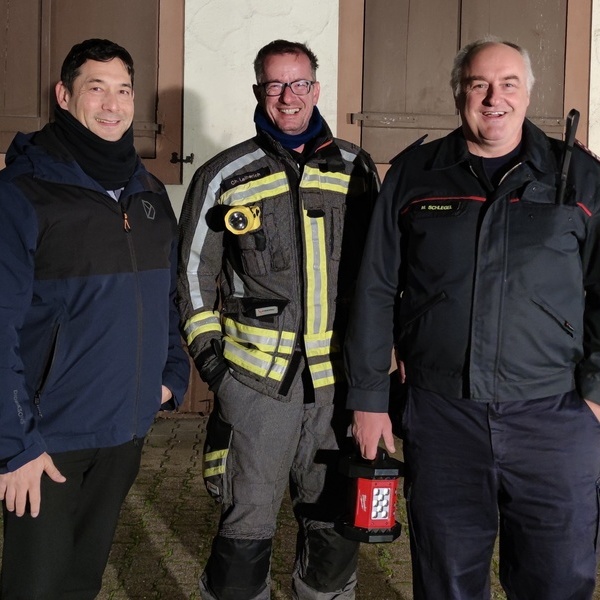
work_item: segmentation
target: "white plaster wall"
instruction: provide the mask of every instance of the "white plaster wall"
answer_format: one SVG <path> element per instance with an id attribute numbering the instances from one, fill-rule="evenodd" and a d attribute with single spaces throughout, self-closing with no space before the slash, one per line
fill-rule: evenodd
<path id="1" fill-rule="evenodd" d="M 589 132 L 588 145 L 593 152 L 600 155 L 600 0 L 594 0 L 592 11 L 592 42 L 590 68 L 590 101 Z"/>
<path id="2" fill-rule="evenodd" d="M 251 89 L 254 82 L 253 60 L 258 50 L 270 41 L 280 38 L 307 43 L 319 59 L 318 79 L 321 83 L 320 110 L 335 134 L 337 95 L 338 12 L 339 0 L 302 0 L 296 3 L 289 0 L 186 0 L 185 11 L 184 123 L 183 142 L 183 156 L 194 153 L 194 164 L 184 164 L 183 185 L 167 187 L 177 215 L 180 211 L 186 189 L 196 169 L 221 150 L 254 135 L 253 113 L 256 103 Z"/>

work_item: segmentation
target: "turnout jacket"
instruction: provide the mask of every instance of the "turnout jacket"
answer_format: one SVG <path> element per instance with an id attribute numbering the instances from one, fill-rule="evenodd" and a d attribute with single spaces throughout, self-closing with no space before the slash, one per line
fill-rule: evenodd
<path id="1" fill-rule="evenodd" d="M 51 124 L 39 133 L 16 136 L 7 154 L 7 168 L 0 172 L 0 436 L 0 472 L 12 471 L 43 453 L 113 446 L 144 436 L 160 406 L 162 383 L 172 391 L 176 404 L 183 398 L 189 375 L 189 364 L 180 342 L 177 311 L 174 301 L 176 286 L 176 221 L 164 187 L 139 162 L 118 203 L 96 182 L 88 177 L 54 135 Z"/>
<path id="2" fill-rule="evenodd" d="M 211 385 L 223 360 L 236 379 L 261 393 L 283 400 L 303 355 L 310 371 L 317 404 L 331 402 L 336 384 L 344 381 L 341 353 L 344 332 L 367 227 L 379 184 L 374 164 L 363 150 L 347 142 L 334 138 L 325 124 L 321 136 L 311 145 L 314 149 L 301 167 L 280 144 L 259 128 L 257 136 L 220 153 L 196 171 L 184 202 L 180 224 L 179 300 L 185 338 L 202 378 Z M 254 227 L 236 235 L 224 227 L 226 219 L 242 206 L 251 212 Z"/>
<path id="3" fill-rule="evenodd" d="M 350 384 L 348 408 L 376 412 L 387 411 L 391 349 L 394 341 L 398 358 L 404 362 L 407 383 L 452 397 L 485 402 L 534 399 L 578 389 L 584 398 L 600 403 L 600 248 L 599 244 L 600 166 L 597 160 L 576 145 L 572 157 L 565 202 L 556 204 L 563 142 L 551 139 L 526 119 L 520 157 L 494 190 L 470 156 L 461 130 L 403 154 L 391 168 L 384 183 L 372 222 L 360 273 L 345 353 Z"/>

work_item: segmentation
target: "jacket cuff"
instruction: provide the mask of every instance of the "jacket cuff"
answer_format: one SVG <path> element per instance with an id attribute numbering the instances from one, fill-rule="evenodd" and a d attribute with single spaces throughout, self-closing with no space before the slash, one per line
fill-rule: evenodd
<path id="1" fill-rule="evenodd" d="M 15 471 L 26 464 L 42 455 L 46 450 L 38 445 L 35 444 L 7 461 L 0 466 L 0 474 L 4 474 Z"/>
<path id="2" fill-rule="evenodd" d="M 346 407 L 351 410 L 356 410 L 368 412 L 387 413 L 389 401 L 389 390 L 367 390 L 355 388 L 350 388 L 348 392 Z"/>

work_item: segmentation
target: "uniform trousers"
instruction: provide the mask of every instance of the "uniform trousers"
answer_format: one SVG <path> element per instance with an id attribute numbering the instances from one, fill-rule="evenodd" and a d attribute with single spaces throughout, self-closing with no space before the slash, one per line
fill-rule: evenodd
<path id="1" fill-rule="evenodd" d="M 212 551 L 200 582 L 200 589 L 203 600 L 268 600 L 270 596 L 270 558 L 277 517 L 285 491 L 289 484 L 293 508 L 299 527 L 296 559 L 293 574 L 293 597 L 305 600 L 354 599 L 358 544 L 343 538 L 333 530 L 333 521 L 345 510 L 346 500 L 342 478 L 337 471 L 340 444 L 348 439 L 349 416 L 344 409 L 339 415 L 332 405 L 320 406 L 305 402 L 305 390 L 302 377 L 298 376 L 285 400 L 277 400 L 254 391 L 227 374 L 218 390 L 216 402 L 208 427 L 207 438 L 217 429 L 230 429 L 231 435 L 227 452 L 226 470 L 219 482 L 213 479 L 212 485 L 220 488 L 222 509 L 219 531 L 213 542 Z"/>
<path id="2" fill-rule="evenodd" d="M 138 440 L 114 447 L 81 450 L 51 454 L 54 464 L 66 478 L 65 483 L 56 483 L 44 474 L 41 483 L 41 507 L 39 517 L 33 518 L 28 514 L 18 517 L 4 509 L 4 538 L 1 583 L 1 600 L 92 600 L 98 595 L 122 504 L 139 470 L 143 439 Z"/>
<path id="3" fill-rule="evenodd" d="M 415 600 L 487 600 L 490 596 L 490 567 L 495 541 L 499 535 L 499 578 L 509 600 L 588 600 L 592 598 L 596 572 L 596 555 L 598 540 L 598 487 L 600 472 L 600 424 L 585 402 L 575 392 L 534 400 L 485 403 L 446 397 L 411 386 L 403 418 L 406 470 L 405 489 L 409 518 Z"/>

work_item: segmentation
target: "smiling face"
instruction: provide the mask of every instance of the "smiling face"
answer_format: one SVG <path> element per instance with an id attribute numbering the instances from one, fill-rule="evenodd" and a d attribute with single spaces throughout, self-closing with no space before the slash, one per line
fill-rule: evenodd
<path id="1" fill-rule="evenodd" d="M 530 98 L 527 83 L 527 72 L 524 60 L 516 49 L 501 43 L 491 43 L 481 47 L 474 55 L 463 71 L 462 78 L 462 90 L 457 100 L 457 107 L 461 115 L 463 132 L 470 152 L 476 155 L 487 157 L 496 157 L 508 154 L 520 144 L 523 123 Z"/>
<path id="2" fill-rule="evenodd" d="M 70 113 L 88 129 L 103 139 L 109 141 L 118 141 L 129 128 L 133 120 L 134 112 L 134 95 L 130 76 L 124 63 L 118 57 L 106 62 L 87 60 L 79 69 L 79 74 L 74 80 L 71 93 L 61 81 L 56 86 L 55 91 L 59 106 Z"/>
<path id="3" fill-rule="evenodd" d="M 317 103 L 320 91 L 319 83 L 315 81 L 308 94 L 299 96 L 293 93 L 289 86 L 285 86 L 280 96 L 267 96 L 260 85 L 254 85 L 255 96 L 269 118 L 282 132 L 292 135 L 302 134 L 307 129 L 314 107 Z M 270 82 L 290 83 L 300 80 L 314 81 L 314 76 L 309 58 L 303 53 L 295 54 L 287 53 L 269 55 L 264 60 L 262 81 L 259 83 Z"/>

